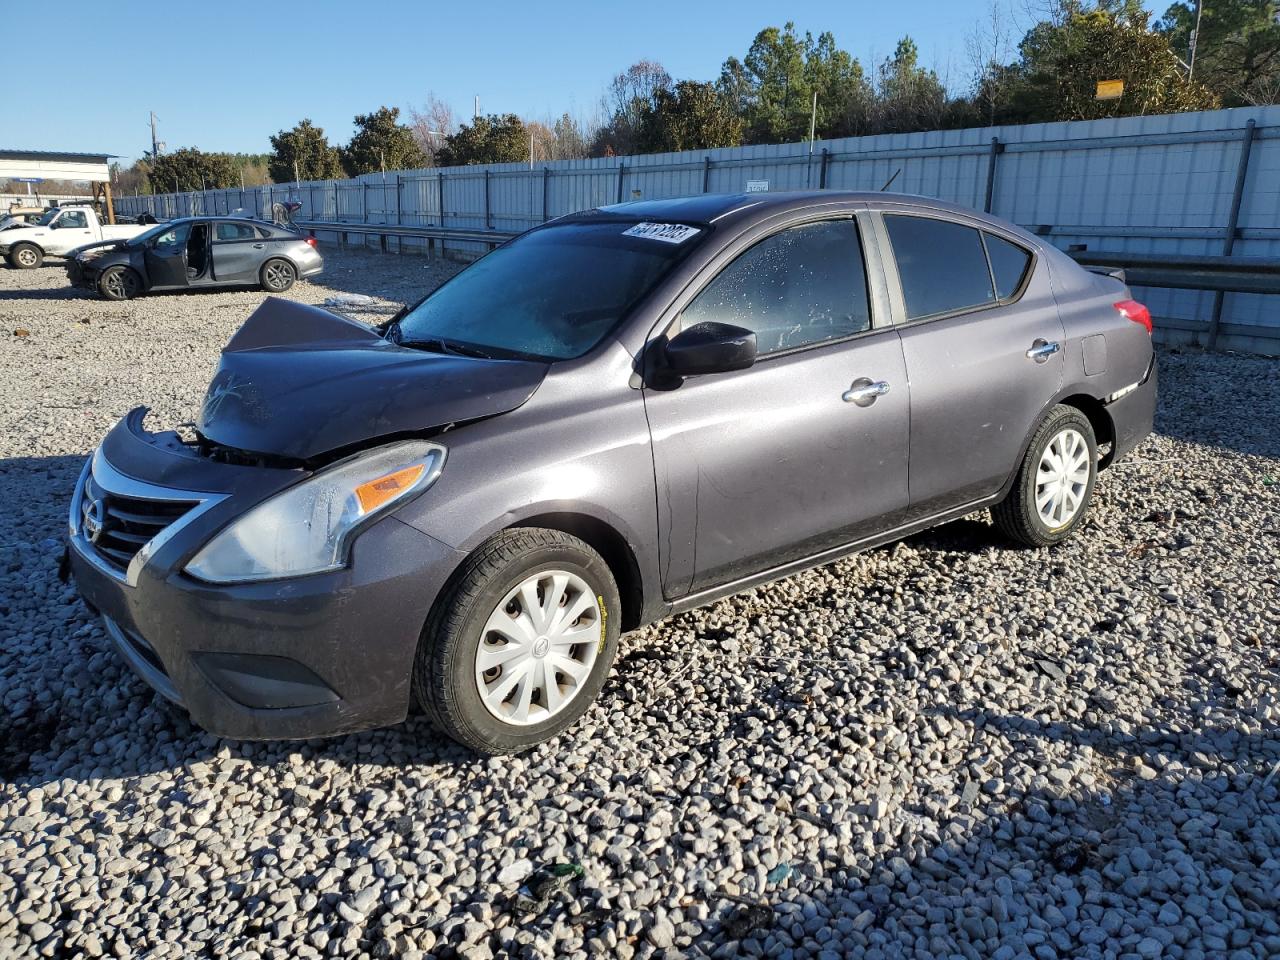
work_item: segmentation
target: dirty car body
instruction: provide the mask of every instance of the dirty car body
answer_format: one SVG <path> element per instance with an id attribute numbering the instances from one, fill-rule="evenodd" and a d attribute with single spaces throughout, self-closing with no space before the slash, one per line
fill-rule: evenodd
<path id="1" fill-rule="evenodd" d="M 210 288 L 261 286 L 272 292 L 283 292 L 296 279 L 318 275 L 323 269 L 323 260 L 313 240 L 273 223 L 236 217 L 193 217 L 167 221 L 129 239 L 86 244 L 68 255 L 67 276 L 73 286 L 121 299 L 149 292 L 173 292 Z M 134 286 L 108 289 L 113 274 L 123 274 Z M 273 264 L 282 266 L 281 282 L 273 284 L 268 274 Z"/>
<path id="2" fill-rule="evenodd" d="M 69 512 L 70 558 L 81 591 L 135 670 L 212 732 L 240 738 L 308 737 L 400 722 L 416 696 L 453 737 L 490 752 L 524 748 L 555 733 L 582 711 L 561 703 L 581 689 L 593 697 L 620 631 L 990 506 L 1024 542 L 1054 544 L 1081 520 L 1095 473 L 1132 449 L 1151 429 L 1157 384 L 1148 321 L 1119 280 L 1089 273 L 1043 241 L 1001 220 L 936 201 L 887 195 L 820 192 L 639 202 L 587 211 L 530 231 L 472 266 L 380 330 L 309 307 L 270 299 L 226 346 L 193 439 L 146 429 L 143 409 L 124 417 L 86 464 Z M 297 565 L 276 503 L 351 471 L 338 493 L 385 468 L 370 483 L 394 498 L 345 533 L 328 566 Z M 463 296 L 488 298 L 469 320 Z M 569 276 L 580 280 L 566 304 L 558 300 Z M 521 566 L 521 549 L 547 559 Z M 251 515 L 255 536 L 236 530 Z"/>

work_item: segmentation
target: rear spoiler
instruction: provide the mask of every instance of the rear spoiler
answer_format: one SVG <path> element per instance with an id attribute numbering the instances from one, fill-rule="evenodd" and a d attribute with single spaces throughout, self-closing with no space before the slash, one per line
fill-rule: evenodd
<path id="1" fill-rule="evenodd" d="M 1080 264 L 1088 271 L 1098 274 L 1108 276 L 1119 281 L 1127 286 L 1127 280 L 1124 268 L 1099 265 L 1088 265 Z"/>

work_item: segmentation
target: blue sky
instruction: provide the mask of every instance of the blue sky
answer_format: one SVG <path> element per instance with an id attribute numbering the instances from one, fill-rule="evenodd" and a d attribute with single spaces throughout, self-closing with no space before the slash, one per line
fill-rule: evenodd
<path id="1" fill-rule="evenodd" d="M 103 151 L 133 159 L 149 146 L 148 110 L 159 114 L 160 137 L 169 147 L 196 146 L 206 150 L 266 152 L 269 135 L 308 116 L 339 143 L 350 137 L 352 117 L 384 104 L 406 108 L 421 105 L 432 90 L 466 119 L 478 94 L 482 112 L 510 112 L 540 118 L 564 111 L 588 114 L 613 74 L 640 58 L 657 59 L 675 78 L 714 79 L 727 55 L 743 55 L 758 29 L 792 19 L 800 32 L 832 30 L 838 43 L 868 66 L 886 56 L 904 33 L 916 39 L 923 61 L 959 87 L 970 72 L 965 37 L 991 9 L 991 0 L 867 0 L 710 3 L 697 0 L 628 2 L 411 2 L 311 0 L 283 5 L 241 0 L 137 0 L 109 5 L 67 0 L 57 5 L 57 30 L 47 4 L 7 4 L 0 21 L 8 77 L 29 76 L 33 81 L 11 84 L 2 148 Z M 1026 24 L 1022 0 L 1002 0 L 1013 23 Z"/>

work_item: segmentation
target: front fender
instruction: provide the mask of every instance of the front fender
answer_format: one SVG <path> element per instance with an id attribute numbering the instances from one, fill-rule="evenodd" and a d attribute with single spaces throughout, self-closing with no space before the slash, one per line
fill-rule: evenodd
<path id="1" fill-rule="evenodd" d="M 20 244 L 29 244 L 41 250 L 42 254 L 49 252 L 42 239 L 46 239 L 38 235 L 34 236 L 24 231 L 6 231 L 0 234 L 0 249 L 7 251 Z"/>

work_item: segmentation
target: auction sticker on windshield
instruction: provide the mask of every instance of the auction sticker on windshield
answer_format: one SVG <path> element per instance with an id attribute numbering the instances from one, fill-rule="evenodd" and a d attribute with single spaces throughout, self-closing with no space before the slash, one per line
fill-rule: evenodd
<path id="1" fill-rule="evenodd" d="M 657 240 L 663 242 L 676 244 L 683 243 L 700 232 L 699 228 L 683 224 L 667 223 L 641 222 L 624 231 L 622 235 Z"/>

